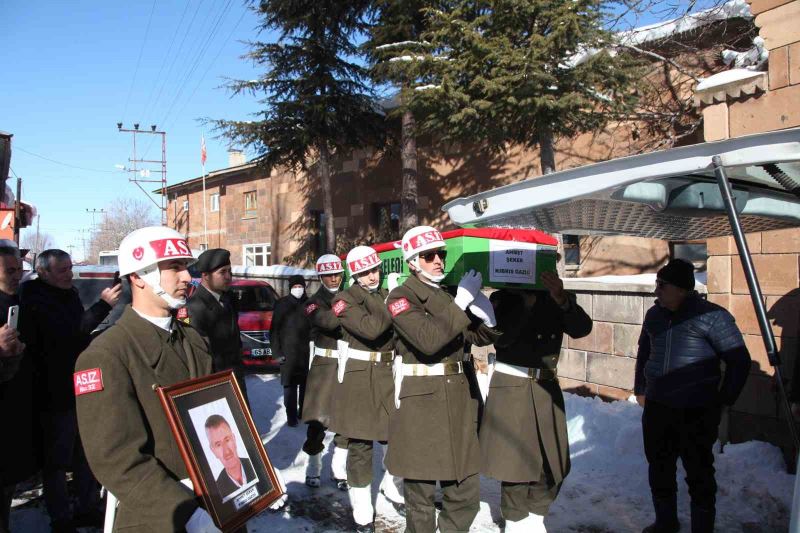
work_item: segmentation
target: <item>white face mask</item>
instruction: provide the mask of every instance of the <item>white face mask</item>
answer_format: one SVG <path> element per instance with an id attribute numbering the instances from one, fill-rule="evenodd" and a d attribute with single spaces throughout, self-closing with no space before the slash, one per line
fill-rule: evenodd
<path id="1" fill-rule="evenodd" d="M 300 299 L 305 293 L 305 289 L 302 287 L 295 287 L 290 290 L 291 295 L 297 299 Z"/>
<path id="2" fill-rule="evenodd" d="M 331 293 L 334 294 L 338 293 L 340 289 L 338 288 L 340 287 L 334 287 L 332 288 L 325 286 L 325 289 Z"/>
<path id="3" fill-rule="evenodd" d="M 420 265 L 418 255 L 408 262 L 420 273 L 420 274 L 428 280 L 438 285 L 447 275 L 444 273 L 435 276 L 425 271 Z"/>
<path id="4" fill-rule="evenodd" d="M 162 298 L 168 305 L 170 309 L 175 310 L 184 307 L 187 302 L 186 297 L 178 299 L 168 294 L 160 285 L 160 279 L 161 273 L 159 268 L 157 265 L 147 270 L 140 270 L 137 273 L 153 291 L 158 296 Z"/>

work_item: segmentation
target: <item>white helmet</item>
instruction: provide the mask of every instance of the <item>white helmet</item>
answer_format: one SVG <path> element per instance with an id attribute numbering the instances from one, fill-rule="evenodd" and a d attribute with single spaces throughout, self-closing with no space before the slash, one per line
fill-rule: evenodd
<path id="1" fill-rule="evenodd" d="M 434 276 L 423 270 L 419 264 L 419 255 L 423 252 L 438 249 L 445 248 L 446 244 L 440 232 L 434 228 L 429 226 L 416 226 L 405 233 L 402 238 L 401 244 L 404 260 L 414 267 L 415 270 L 433 282 L 438 283 L 444 279 L 445 274 Z"/>
<path id="2" fill-rule="evenodd" d="M 171 308 L 176 309 L 186 305 L 186 298 L 177 299 L 166 293 L 160 286 L 160 271 L 157 264 L 164 260 L 184 259 L 194 263 L 194 258 L 184 237 L 174 229 L 158 226 L 152 226 L 136 230 L 127 235 L 120 244 L 118 258 L 119 270 L 121 277 L 135 272 L 151 287 L 154 292 L 168 303 Z"/>
<path id="3" fill-rule="evenodd" d="M 340 259 L 336 255 L 330 254 L 324 254 L 317 261 L 315 267 L 318 276 L 330 274 L 343 273 L 344 269 Z"/>
<path id="4" fill-rule="evenodd" d="M 357 246 L 347 253 L 346 260 L 347 266 L 351 274 L 355 275 L 372 269 L 381 265 L 381 261 L 376 251 L 372 248 L 368 246 Z"/>

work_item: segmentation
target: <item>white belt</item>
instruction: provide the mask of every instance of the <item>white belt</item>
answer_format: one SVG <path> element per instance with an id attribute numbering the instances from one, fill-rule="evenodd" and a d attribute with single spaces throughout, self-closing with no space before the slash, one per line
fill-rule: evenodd
<path id="1" fill-rule="evenodd" d="M 392 362 L 394 355 L 394 350 L 385 352 L 377 351 L 367 351 L 350 348 L 348 350 L 348 358 L 371 362 Z"/>
<path id="2" fill-rule="evenodd" d="M 529 379 L 529 378 L 538 379 L 542 377 L 542 373 L 549 374 L 555 377 L 555 372 L 548 369 L 524 367 L 496 361 L 494 365 L 494 371 L 513 376 Z"/>
<path id="3" fill-rule="evenodd" d="M 314 356 L 319 357 L 338 358 L 338 349 L 329 349 L 317 347 L 315 345 L 314 350 Z"/>
<path id="4" fill-rule="evenodd" d="M 402 370 L 403 376 L 440 376 L 458 374 L 463 373 L 463 364 L 460 360 L 456 362 L 431 364 L 402 364 Z"/>

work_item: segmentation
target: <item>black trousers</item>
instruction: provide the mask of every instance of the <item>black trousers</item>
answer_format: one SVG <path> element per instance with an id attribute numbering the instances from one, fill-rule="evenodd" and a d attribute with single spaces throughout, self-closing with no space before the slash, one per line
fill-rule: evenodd
<path id="1" fill-rule="evenodd" d="M 406 533 L 432 533 L 436 531 L 447 532 L 468 532 L 473 521 L 479 510 L 480 502 L 480 478 L 479 474 L 474 474 L 459 482 L 453 480 L 447 481 L 439 481 L 443 493 L 442 508 L 437 520 L 434 502 L 437 481 L 404 479 L 404 495 L 406 510 Z"/>
<path id="2" fill-rule="evenodd" d="M 716 405 L 692 408 L 674 408 L 646 399 L 642 421 L 645 453 L 649 464 L 649 482 L 654 501 L 672 501 L 677 496 L 676 467 L 677 459 L 680 458 L 686 472 L 686 482 L 689 488 L 692 506 L 708 510 L 715 508 L 717 486 L 715 479 L 714 459 L 712 451 L 712 447 L 717 438 L 720 415 L 720 406 Z"/>
<path id="3" fill-rule="evenodd" d="M 306 383 L 305 377 L 301 380 L 297 380 L 292 384 L 284 387 L 284 402 L 287 418 L 287 422 L 296 424 L 302 413 Z"/>
<path id="4" fill-rule="evenodd" d="M 306 440 L 303 445 L 303 451 L 309 455 L 316 455 L 323 451 L 325 434 L 327 429 L 323 424 L 317 421 L 310 421 L 308 423 Z M 334 445 L 339 448 L 347 449 L 348 445 L 348 439 L 339 434 L 335 434 L 334 439 Z"/>

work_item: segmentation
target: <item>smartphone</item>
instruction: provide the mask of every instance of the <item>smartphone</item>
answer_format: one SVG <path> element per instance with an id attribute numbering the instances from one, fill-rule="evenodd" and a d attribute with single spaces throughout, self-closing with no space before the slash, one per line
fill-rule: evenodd
<path id="1" fill-rule="evenodd" d="M 18 326 L 18 321 L 19 307 L 18 305 L 14 305 L 9 307 L 8 311 L 7 320 L 8 327 L 12 329 L 16 330 Z"/>
<path id="2" fill-rule="evenodd" d="M 112 283 L 112 288 L 121 283 L 121 280 L 119 271 L 117 271 L 114 273 L 114 277 Z"/>

